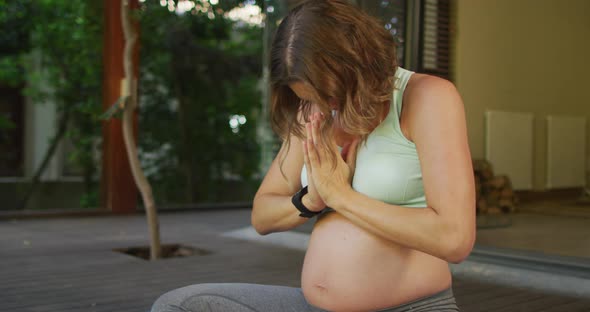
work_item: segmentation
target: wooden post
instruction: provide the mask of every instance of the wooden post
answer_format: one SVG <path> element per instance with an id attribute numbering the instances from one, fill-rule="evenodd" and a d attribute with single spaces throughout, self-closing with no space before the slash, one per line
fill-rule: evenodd
<path id="1" fill-rule="evenodd" d="M 122 121 L 118 119 L 111 119 L 103 123 L 102 134 L 103 138 L 102 155 L 101 203 L 103 207 L 117 213 L 126 213 L 136 211 L 138 190 L 133 179 L 123 139 L 122 128 Z M 103 110 L 107 109 L 121 97 L 121 81 L 124 77 L 123 60 L 124 38 L 121 23 L 121 0 L 104 0 L 104 31 L 103 64 L 104 69 L 103 78 Z M 137 140 L 137 112 L 134 114 L 134 133 Z M 138 0 L 128 0 L 131 8 L 138 8 Z M 135 51 L 135 62 L 138 63 L 138 50 L 136 46 Z"/>

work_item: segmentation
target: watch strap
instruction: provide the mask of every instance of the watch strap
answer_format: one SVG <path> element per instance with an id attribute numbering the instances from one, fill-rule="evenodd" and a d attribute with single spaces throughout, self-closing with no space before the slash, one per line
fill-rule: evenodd
<path id="1" fill-rule="evenodd" d="M 308 186 L 305 186 L 294 195 L 291 200 L 293 204 L 300 212 L 299 216 L 307 218 L 311 218 L 321 213 L 321 211 L 316 212 L 312 211 L 310 211 L 302 202 L 302 197 L 308 193 Z"/>

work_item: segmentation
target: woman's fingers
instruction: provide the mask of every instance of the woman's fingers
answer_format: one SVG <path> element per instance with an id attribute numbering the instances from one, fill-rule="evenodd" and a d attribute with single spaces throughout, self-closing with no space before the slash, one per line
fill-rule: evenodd
<path id="1" fill-rule="evenodd" d="M 314 142 L 309 142 L 306 144 L 308 160 L 311 168 L 314 168 L 320 165 L 320 160 L 318 156 L 318 152 L 316 146 L 312 143 Z"/>
<path id="2" fill-rule="evenodd" d="M 312 128 L 312 135 L 313 143 L 317 145 L 320 141 L 319 126 L 319 122 L 318 118 L 312 118 L 311 122 Z"/>
<path id="3" fill-rule="evenodd" d="M 304 163 L 309 174 L 310 173 L 311 173 L 312 168 L 309 161 L 308 150 L 307 146 L 307 142 L 308 141 L 304 140 L 302 145 L 303 147 L 303 149 Z"/>
<path id="4" fill-rule="evenodd" d="M 358 146 L 360 141 L 357 139 L 350 144 L 346 156 L 346 162 L 350 168 L 355 168 L 356 163 L 357 153 Z"/>
<path id="5" fill-rule="evenodd" d="M 320 130 L 324 117 L 319 113 L 313 113 L 310 122 L 306 123 L 307 149 L 308 157 L 311 163 L 312 156 L 318 165 L 325 161 L 329 161 L 333 158 L 330 158 L 330 153 L 337 150 L 337 144 L 332 136 L 322 136 Z"/>
<path id="6" fill-rule="evenodd" d="M 305 140 L 308 146 L 313 144 L 312 132 L 311 125 L 311 121 L 305 124 L 306 139 Z"/>
<path id="7" fill-rule="evenodd" d="M 307 155 L 308 161 L 310 165 L 309 168 L 320 164 L 320 162 L 317 155 L 317 151 L 316 147 L 314 143 L 313 134 L 313 127 L 311 121 L 310 123 L 306 123 L 306 145 Z M 313 117 L 312 120 L 314 119 Z"/>
<path id="8" fill-rule="evenodd" d="M 328 146 L 333 143 L 326 139 L 326 137 L 321 135 L 320 129 L 323 119 L 320 113 L 316 113 L 313 120 L 312 127 L 312 134 L 315 147 L 317 155 L 321 160 L 328 159 Z"/>

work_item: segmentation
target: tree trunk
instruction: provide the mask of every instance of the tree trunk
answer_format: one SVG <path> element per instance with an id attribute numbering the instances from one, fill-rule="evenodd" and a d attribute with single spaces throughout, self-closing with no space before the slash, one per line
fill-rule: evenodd
<path id="1" fill-rule="evenodd" d="M 121 19 L 125 38 L 124 61 L 125 79 L 126 81 L 124 94 L 127 98 L 123 113 L 123 135 L 127 153 L 131 169 L 136 185 L 140 191 L 146 212 L 150 234 L 150 259 L 155 260 L 161 257 L 161 249 L 158 218 L 151 187 L 141 167 L 133 134 L 133 114 L 137 106 L 137 88 L 132 69 L 133 64 L 132 59 L 133 48 L 137 39 L 137 34 L 131 24 L 129 12 L 128 0 L 121 0 Z"/>

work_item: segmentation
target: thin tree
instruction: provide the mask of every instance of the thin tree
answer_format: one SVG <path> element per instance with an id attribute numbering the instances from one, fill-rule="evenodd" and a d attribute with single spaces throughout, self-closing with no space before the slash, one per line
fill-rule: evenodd
<path id="1" fill-rule="evenodd" d="M 137 33 L 133 27 L 129 11 L 129 4 L 128 0 L 121 0 L 121 19 L 125 42 L 123 55 L 124 75 L 124 83 L 120 86 L 123 90 L 123 96 L 104 114 L 104 118 L 110 118 L 118 111 L 123 110 L 122 123 L 124 141 L 133 177 L 136 184 L 141 194 L 146 212 L 150 236 L 150 260 L 155 260 L 161 258 L 162 254 L 160 241 L 159 226 L 158 218 L 154 199 L 151 186 L 144 173 L 140 163 L 136 145 L 133 134 L 133 115 L 137 106 L 137 84 L 134 76 L 133 63 L 133 49 L 137 40 Z"/>

